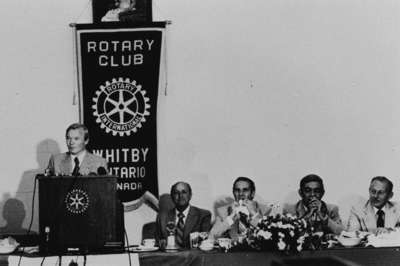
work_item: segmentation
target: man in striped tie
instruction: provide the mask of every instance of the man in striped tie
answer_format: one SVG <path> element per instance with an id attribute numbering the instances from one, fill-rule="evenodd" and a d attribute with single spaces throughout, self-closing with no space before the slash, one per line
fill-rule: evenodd
<path id="1" fill-rule="evenodd" d="M 170 194 L 174 204 L 174 208 L 166 212 L 161 211 L 157 217 L 157 239 L 167 239 L 168 233 L 167 224 L 174 222 L 175 224 L 175 237 L 176 245 L 181 248 L 190 248 L 190 233 L 195 232 L 209 232 L 211 225 L 211 215 L 210 211 L 190 205 L 190 201 L 192 197 L 192 190 L 189 184 L 185 182 L 176 182 L 171 188 Z"/>

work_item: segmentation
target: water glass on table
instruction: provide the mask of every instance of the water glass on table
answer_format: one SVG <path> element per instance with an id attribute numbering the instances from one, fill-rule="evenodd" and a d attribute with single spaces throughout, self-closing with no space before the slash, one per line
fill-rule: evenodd
<path id="1" fill-rule="evenodd" d="M 191 249 L 198 248 L 200 243 L 199 244 L 200 240 L 200 233 L 198 232 L 194 232 L 190 233 L 190 247 Z"/>

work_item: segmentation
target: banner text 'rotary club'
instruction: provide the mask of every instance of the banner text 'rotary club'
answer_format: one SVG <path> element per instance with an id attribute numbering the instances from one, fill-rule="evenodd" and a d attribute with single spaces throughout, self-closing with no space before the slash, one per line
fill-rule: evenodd
<path id="1" fill-rule="evenodd" d="M 154 44 L 154 40 L 150 39 L 139 39 L 135 40 L 125 40 L 121 41 L 117 40 L 87 41 L 87 53 L 98 53 L 98 62 L 99 66 L 106 67 L 119 67 L 124 66 L 139 65 L 143 64 L 144 60 L 144 56 L 143 52 L 150 51 L 152 50 L 152 45 Z"/>

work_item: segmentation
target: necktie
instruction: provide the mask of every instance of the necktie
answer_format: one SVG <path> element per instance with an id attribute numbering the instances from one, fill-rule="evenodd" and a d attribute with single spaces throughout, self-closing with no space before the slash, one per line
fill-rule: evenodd
<path id="1" fill-rule="evenodd" d="M 74 164 L 75 162 L 74 168 L 72 174 L 72 176 L 78 176 L 79 174 L 79 160 L 76 156 L 74 159 Z"/>
<path id="2" fill-rule="evenodd" d="M 242 216 L 239 212 L 239 217 L 240 217 L 237 222 L 238 224 L 238 234 L 241 235 L 245 235 L 247 231 L 247 227 L 246 222 L 247 217 Z"/>
<path id="3" fill-rule="evenodd" d="M 384 227 L 384 210 L 383 212 L 380 208 L 377 212 L 377 228 L 382 227 Z"/>
<path id="4" fill-rule="evenodd" d="M 243 235 L 246 234 L 247 230 L 247 228 L 245 224 L 243 222 L 239 221 L 238 222 L 238 233 L 239 235 Z"/>
<path id="5" fill-rule="evenodd" d="M 176 243 L 181 247 L 183 247 L 184 241 L 184 236 L 183 238 L 184 230 L 184 222 L 183 217 L 184 219 L 184 214 L 181 212 L 179 212 L 178 217 L 178 221 L 176 229 Z"/>

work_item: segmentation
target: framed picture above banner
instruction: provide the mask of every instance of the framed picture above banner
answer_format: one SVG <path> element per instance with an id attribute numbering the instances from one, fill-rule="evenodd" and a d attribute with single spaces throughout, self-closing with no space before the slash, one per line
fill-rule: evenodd
<path id="1" fill-rule="evenodd" d="M 93 16 L 93 23 L 112 22 L 152 22 L 152 0 L 92 0 Z"/>

